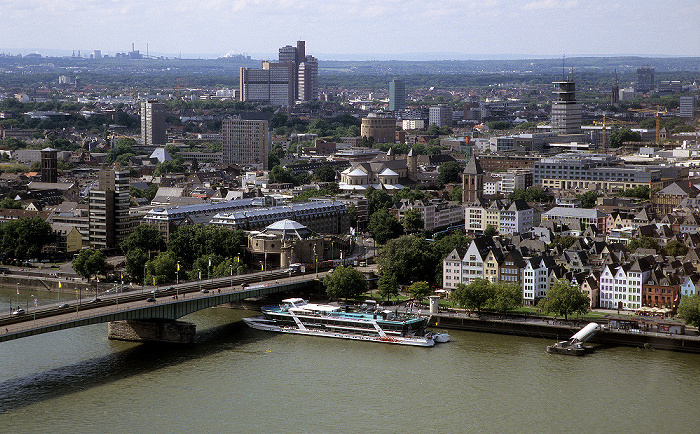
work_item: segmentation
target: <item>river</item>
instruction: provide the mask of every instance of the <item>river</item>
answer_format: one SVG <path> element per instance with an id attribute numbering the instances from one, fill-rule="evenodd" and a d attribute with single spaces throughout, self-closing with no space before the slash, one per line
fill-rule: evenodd
<path id="1" fill-rule="evenodd" d="M 189 346 L 144 345 L 106 340 L 106 323 L 0 343 L 0 424 L 3 432 L 273 432 L 381 432 L 388 433 L 419 432 L 695 432 L 700 421 L 697 409 L 700 355 L 619 347 L 605 348 L 583 358 L 546 354 L 548 340 L 450 330 L 452 341 L 432 348 L 409 347 L 270 333 L 248 329 L 240 319 L 253 312 L 214 307 L 184 318 L 198 326 L 197 344 Z M 15 289 L 0 290 L 0 311 L 9 312 L 9 303 L 16 304 Z M 38 293 L 39 303 L 55 300 L 55 295 Z M 23 308 L 32 294 L 19 295 Z"/>

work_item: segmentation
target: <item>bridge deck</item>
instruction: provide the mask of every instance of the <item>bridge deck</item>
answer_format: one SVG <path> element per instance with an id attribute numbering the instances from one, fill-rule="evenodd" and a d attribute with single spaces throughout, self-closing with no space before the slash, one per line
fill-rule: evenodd
<path id="1" fill-rule="evenodd" d="M 239 285 L 229 285 L 233 280 L 223 279 L 185 284 L 165 288 L 115 294 L 100 298 L 97 302 L 80 303 L 74 302 L 64 309 L 54 305 L 18 316 L 8 316 L 0 317 L 0 342 L 76 327 L 119 320 L 136 320 L 157 319 L 174 320 L 200 310 L 232 302 L 238 302 L 247 298 L 262 296 L 305 288 L 317 278 L 313 275 L 285 277 L 278 273 L 267 276 L 278 279 L 252 283 L 246 287 Z M 200 291 L 200 286 L 209 292 L 205 293 Z M 146 301 L 152 297 L 155 301 Z"/>

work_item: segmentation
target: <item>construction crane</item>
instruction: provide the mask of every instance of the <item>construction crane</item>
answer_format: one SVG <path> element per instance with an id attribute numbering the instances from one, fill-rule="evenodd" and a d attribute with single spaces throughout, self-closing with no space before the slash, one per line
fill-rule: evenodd
<path id="1" fill-rule="evenodd" d="M 606 119 L 606 115 L 604 115 L 602 121 L 593 121 L 594 125 L 600 125 L 603 127 L 602 132 L 602 153 L 605 154 L 606 152 L 606 126 L 611 125 L 627 125 L 634 124 L 633 122 L 623 121 L 615 119 L 609 120 Z"/>
<path id="2" fill-rule="evenodd" d="M 657 105 L 656 108 L 634 109 L 630 108 L 629 111 L 632 111 L 644 113 L 654 113 L 656 118 L 656 145 L 658 148 L 660 141 L 659 142 L 660 121 L 660 115 L 669 113 L 668 111 L 660 106 Z"/>

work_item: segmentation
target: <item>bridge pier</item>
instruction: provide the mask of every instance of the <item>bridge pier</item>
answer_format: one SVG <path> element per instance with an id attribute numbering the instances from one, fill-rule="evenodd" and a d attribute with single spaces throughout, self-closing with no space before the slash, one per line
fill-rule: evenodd
<path id="1" fill-rule="evenodd" d="M 114 340 L 118 340 L 140 342 L 156 342 L 186 344 L 194 343 L 196 328 L 194 324 L 188 322 L 157 319 L 151 320 L 130 320 L 112 321 L 108 323 L 108 338 Z"/>

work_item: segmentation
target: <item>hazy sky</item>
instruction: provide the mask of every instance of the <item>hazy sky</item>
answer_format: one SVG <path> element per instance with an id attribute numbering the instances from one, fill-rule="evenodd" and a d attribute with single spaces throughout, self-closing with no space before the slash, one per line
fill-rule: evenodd
<path id="1" fill-rule="evenodd" d="M 589 55 L 700 55 L 700 0 L 380 0 L 59 0 L 0 0 L 0 52 L 11 53 L 56 50 L 81 50 L 81 55 L 97 48 L 108 54 L 130 51 L 132 45 L 145 54 L 147 42 L 151 54 L 215 57 L 227 53 L 247 53 L 256 58 L 275 58 L 278 47 L 306 40 L 307 53 L 324 60 L 355 58 L 360 59 L 459 59 L 475 57 Z"/>

